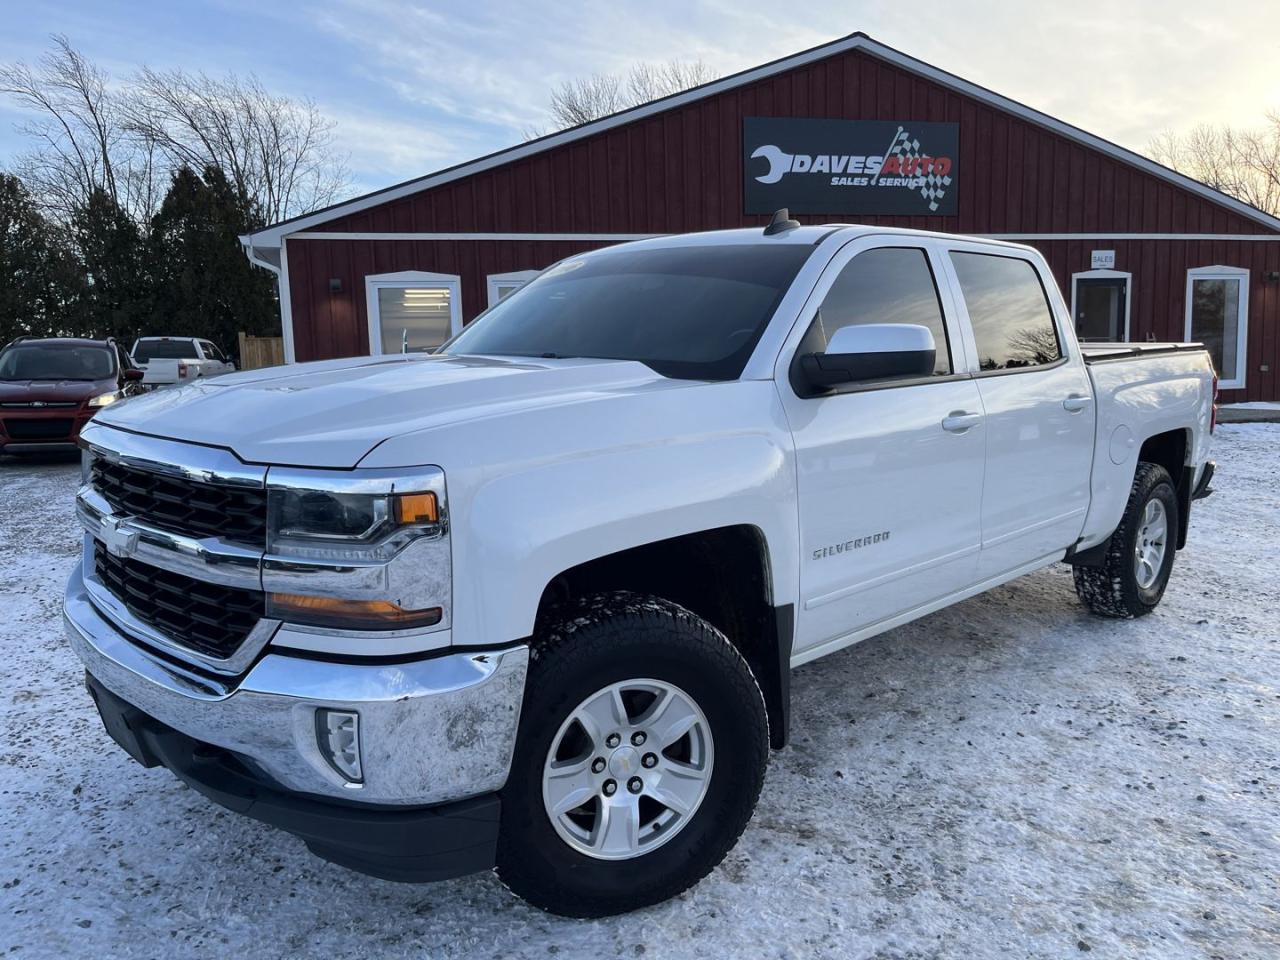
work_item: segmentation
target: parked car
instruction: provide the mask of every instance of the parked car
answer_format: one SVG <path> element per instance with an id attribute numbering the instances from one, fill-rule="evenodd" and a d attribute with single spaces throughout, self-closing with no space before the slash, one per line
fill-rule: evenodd
<path id="1" fill-rule="evenodd" d="M 74 449 L 83 425 L 107 405 L 140 392 L 141 371 L 134 369 L 126 354 L 112 340 L 19 338 L 0 351 L 0 450 L 9 453 L 31 452 L 61 447 Z"/>
<path id="2" fill-rule="evenodd" d="M 705 876 L 737 841 L 756 806 L 770 750 L 788 742 L 790 669 L 1053 563 L 1070 563 L 1082 602 L 1104 617 L 1141 617 L 1160 603 L 1195 500 L 1209 490 L 1215 386 L 1209 355 L 1197 344 L 1080 346 L 1048 265 L 1034 248 L 989 240 L 875 227 L 802 227 L 781 215 L 769 228 L 650 239 L 570 257 L 500 302 L 435 354 L 364 357 L 230 375 L 215 389 L 142 397 L 85 430 L 84 551 L 64 598 L 70 638 L 110 736 L 144 766 L 161 765 L 218 803 L 299 835 L 317 856 L 382 878 L 425 882 L 493 867 L 516 894 L 549 911 L 576 916 L 608 915 L 670 898 Z"/>
<path id="3" fill-rule="evenodd" d="M 144 337 L 136 340 L 131 351 L 134 363 L 144 371 L 144 385 L 150 388 L 170 386 L 234 372 L 237 368 L 216 345 L 206 339 L 179 337 Z"/>

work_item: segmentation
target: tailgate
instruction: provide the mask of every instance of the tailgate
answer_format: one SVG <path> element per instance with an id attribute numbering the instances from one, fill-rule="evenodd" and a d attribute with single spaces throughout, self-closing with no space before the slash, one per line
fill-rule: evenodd
<path id="1" fill-rule="evenodd" d="M 178 366 L 182 361 L 171 359 L 161 359 L 157 358 L 144 362 L 135 361 L 136 367 L 144 372 L 143 385 L 154 385 L 174 383 L 178 382 Z"/>

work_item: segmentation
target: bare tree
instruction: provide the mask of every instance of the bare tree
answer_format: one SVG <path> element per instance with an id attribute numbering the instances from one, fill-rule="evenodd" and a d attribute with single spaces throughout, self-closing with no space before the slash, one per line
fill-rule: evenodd
<path id="1" fill-rule="evenodd" d="M 333 150 L 332 126 L 313 103 L 269 94 L 255 76 L 214 78 L 181 70 L 159 71 L 144 67 L 127 83 L 118 84 L 76 50 L 65 36 L 54 36 L 54 48 L 31 67 L 24 63 L 0 65 L 0 89 L 35 117 L 21 128 L 37 145 L 18 159 L 14 169 L 54 217 L 65 223 L 100 189 L 136 222 L 145 222 L 157 209 L 172 173 L 185 165 L 197 170 L 216 165 L 253 205 L 255 213 L 266 222 L 281 220 L 331 203 L 349 182 L 344 162 Z"/>
<path id="2" fill-rule="evenodd" d="M 344 161 L 333 153 L 332 123 L 323 117 L 315 103 L 269 94 L 254 75 L 243 79 L 232 74 L 220 79 L 177 69 L 163 72 L 144 67 L 137 76 L 127 115 L 128 128 L 140 142 L 153 143 L 174 168 L 185 165 L 198 170 L 210 165 L 219 167 L 236 188 L 256 203 L 258 213 L 269 223 L 331 204 L 349 181 Z"/>
<path id="3" fill-rule="evenodd" d="M 716 78 L 718 74 L 701 61 L 682 62 L 673 60 L 662 64 L 642 63 L 634 64 L 626 74 L 594 74 L 588 77 L 565 81 L 552 91 L 550 107 L 551 129 L 556 130 L 577 126 L 626 109 L 706 83 Z M 527 131 L 528 138 L 533 138 L 549 132 L 535 127 Z"/>
<path id="4" fill-rule="evenodd" d="M 1272 215 L 1280 215 L 1280 112 L 1268 112 L 1266 127 L 1247 129 L 1228 126 L 1200 125 L 1183 134 L 1168 131 L 1154 138 L 1149 145 L 1148 154 L 1155 160 L 1237 198 Z"/>
<path id="5" fill-rule="evenodd" d="M 73 210 L 86 204 L 96 189 L 102 191 L 118 205 L 136 215 L 146 215 L 154 198 L 152 158 L 144 145 L 140 150 L 128 132 L 125 116 L 125 94 L 111 85 L 109 77 L 78 52 L 64 35 L 53 36 L 54 49 L 40 58 L 33 67 L 22 62 L 0 66 L 0 92 L 9 94 L 20 106 L 35 115 L 19 129 L 38 144 L 34 149 L 17 158 L 15 170 L 60 221 L 67 222 Z"/>

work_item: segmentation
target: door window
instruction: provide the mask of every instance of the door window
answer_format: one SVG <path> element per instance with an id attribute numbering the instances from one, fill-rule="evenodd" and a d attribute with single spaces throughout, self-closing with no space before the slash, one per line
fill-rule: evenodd
<path id="1" fill-rule="evenodd" d="M 1061 359 L 1062 353 L 1046 292 L 1032 263 L 1022 258 L 952 251 L 951 256 L 975 337 L 980 369 L 984 371 L 1010 370 L 1049 364 Z"/>
<path id="2" fill-rule="evenodd" d="M 371 353 L 432 352 L 461 328 L 460 282 L 456 276 L 407 272 L 403 274 L 366 277 L 370 335 Z"/>
<path id="3" fill-rule="evenodd" d="M 919 248 L 888 247 L 864 251 L 856 256 L 843 268 L 825 297 L 797 352 L 801 355 L 824 351 L 831 336 L 840 328 L 856 324 L 880 324 L 895 323 L 923 325 L 932 331 L 936 350 L 934 375 L 948 375 L 953 372 L 949 344 L 936 284 L 925 251 Z"/>
<path id="4" fill-rule="evenodd" d="M 1248 270 L 1228 267 L 1196 268 L 1188 272 L 1186 319 L 1186 340 L 1203 342 L 1211 355 L 1222 387 L 1237 388 L 1244 386 L 1247 316 Z"/>
<path id="5" fill-rule="evenodd" d="M 1072 299 L 1075 327 L 1078 339 L 1083 342 L 1120 342 L 1128 339 L 1128 290 L 1130 282 L 1130 274 L 1107 274 L 1097 271 L 1073 275 Z"/>

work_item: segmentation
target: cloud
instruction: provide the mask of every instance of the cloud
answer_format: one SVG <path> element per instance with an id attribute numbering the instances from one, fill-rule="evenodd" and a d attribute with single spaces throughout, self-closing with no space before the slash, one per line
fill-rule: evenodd
<path id="1" fill-rule="evenodd" d="M 204 0 L 136 19 L 107 16 L 90 0 L 65 0 L 56 17 L 27 6 L 7 21 L 0 53 L 32 60 L 46 47 L 48 32 L 65 29 L 95 58 L 123 75 L 143 60 L 157 67 L 184 66 L 216 73 L 253 68 L 274 91 L 315 98 L 337 124 L 336 136 L 361 189 L 422 175 L 519 142 L 528 128 L 544 124 L 551 91 L 562 81 L 595 73 L 624 71 L 637 61 L 701 60 L 725 75 L 861 30 L 907 53 L 1138 151 L 1164 129 L 1185 129 L 1203 122 L 1260 123 L 1268 107 L 1280 107 L 1280 75 L 1273 68 L 1280 13 L 1276 0 L 1232 0 L 1231 6 L 1202 4 L 1201 0 L 1130 0 L 1101 7 L 992 0 L 917 0 L 909 4 L 809 0 L 802 7 L 766 0 L 650 0 L 643 4 L 442 0 L 428 4 L 385 0 L 320 0 L 278 6 L 255 0 Z M 0 163 L 21 147 L 0 130 Z"/>

